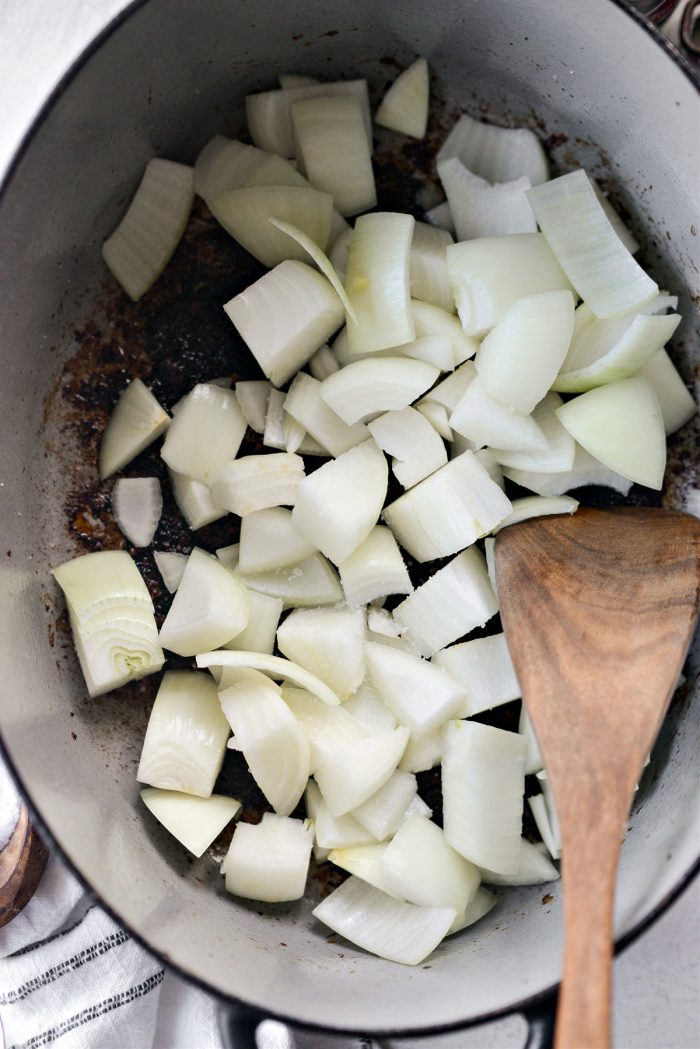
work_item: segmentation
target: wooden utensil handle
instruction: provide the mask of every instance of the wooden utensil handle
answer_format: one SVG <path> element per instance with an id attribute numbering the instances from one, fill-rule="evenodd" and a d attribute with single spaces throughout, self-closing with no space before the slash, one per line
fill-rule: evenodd
<path id="1" fill-rule="evenodd" d="M 616 876 L 619 852 L 610 847 L 610 840 L 621 840 L 629 805 L 620 789 L 609 792 L 606 803 L 594 814 L 595 805 L 588 805 L 591 830 L 584 841 L 579 837 L 574 848 L 567 851 L 566 842 L 562 841 L 562 879 L 564 888 L 565 949 L 562 986 L 559 997 L 556 1022 L 555 1049 L 609 1049 L 611 1034 L 612 931 Z M 618 792 L 618 798 L 609 796 Z"/>

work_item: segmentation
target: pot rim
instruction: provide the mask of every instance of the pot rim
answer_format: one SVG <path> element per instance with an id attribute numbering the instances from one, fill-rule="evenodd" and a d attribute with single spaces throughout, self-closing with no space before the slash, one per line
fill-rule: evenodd
<path id="1" fill-rule="evenodd" d="M 372 1031 L 358 1028 L 335 1027 L 303 1020 L 266 1008 L 264 1014 L 255 1006 L 233 994 L 214 987 L 204 979 L 168 957 L 150 943 L 106 902 L 67 853 L 41 815 L 9 752 L 0 727 L 0 755 L 28 807 L 32 820 L 39 832 L 86 891 L 112 919 L 161 964 L 221 1003 L 260 1015 L 259 1023 L 266 1019 L 278 1021 L 293 1028 L 342 1036 L 396 1038 L 437 1036 L 489 1023 L 515 1013 L 529 1014 L 537 1011 L 553 998 L 559 986 L 558 980 L 536 994 L 521 998 L 501 1008 L 482 1013 L 462 1021 L 417 1027 L 376 1029 Z M 130 0 L 95 36 L 70 64 L 47 95 L 0 175 L 0 205 L 20 163 L 50 112 L 93 54 L 133 15 L 151 0 Z M 661 901 L 613 943 L 614 954 L 619 955 L 648 929 L 690 885 L 700 871 L 700 854 Z M 700 93 L 697 77 L 692 67 L 681 53 L 661 31 L 624 0 L 607 0 L 630 17 L 644 31 L 649 34 Z"/>

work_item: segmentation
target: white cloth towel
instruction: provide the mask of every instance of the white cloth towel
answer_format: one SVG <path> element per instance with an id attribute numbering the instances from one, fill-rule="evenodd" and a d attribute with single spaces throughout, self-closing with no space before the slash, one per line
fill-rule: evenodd
<path id="1" fill-rule="evenodd" d="M 38 1049 L 56 1044 L 61 1049 L 222 1049 L 214 1000 L 192 986 L 184 983 L 139 946 L 99 908 L 57 857 L 51 854 L 39 888 L 24 910 L 0 931 L 0 1019 L 6 1049 Z M 3 792 L 3 808 L 13 803 L 9 792 Z"/>
<path id="2" fill-rule="evenodd" d="M 51 855 L 37 892 L 22 911 L 0 932 L 0 1023 L 5 1049 L 39 1049 L 56 1045 L 56 1049 L 223 1049 L 215 1000 L 171 973 L 129 937 L 94 901 L 55 854 Z M 266 1020 L 256 1031 L 257 1049 L 372 1049 L 374 1042 L 294 1032 L 281 1024 Z M 0 761 L 0 828 L 16 818 L 16 792 Z"/>

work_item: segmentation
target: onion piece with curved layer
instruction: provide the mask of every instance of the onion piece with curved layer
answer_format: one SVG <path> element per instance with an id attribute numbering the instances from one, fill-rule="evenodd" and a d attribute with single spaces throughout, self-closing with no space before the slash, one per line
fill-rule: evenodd
<path id="1" fill-rule="evenodd" d="M 450 555 L 471 545 L 478 538 L 488 533 L 510 512 L 511 503 L 499 486 L 492 481 L 486 470 L 471 452 L 467 451 L 451 461 L 384 508 L 382 515 L 400 543 L 416 560 L 422 562 Z M 435 514 L 435 506 L 441 507 L 441 514 Z"/>
<path id="2" fill-rule="evenodd" d="M 214 505 L 209 485 L 170 470 L 168 474 L 174 498 L 178 508 L 191 529 L 196 530 L 224 516 L 226 511 Z"/>
<path id="3" fill-rule="evenodd" d="M 297 452 L 301 454 L 326 456 L 328 452 L 314 438 L 308 435 L 304 427 L 287 413 L 284 408 L 286 397 L 284 392 L 274 388 L 270 392 L 267 405 L 267 412 L 263 437 L 263 443 L 265 447 L 293 453 Z"/>
<path id="4" fill-rule="evenodd" d="M 498 897 L 481 886 L 477 890 L 473 899 L 467 907 L 464 914 L 457 916 L 450 930 L 450 935 L 470 926 L 474 924 L 491 911 L 496 905 L 498 901 Z"/>
<path id="5" fill-rule="evenodd" d="M 491 182 L 505 182 L 522 177 L 528 177 L 534 186 L 547 180 L 549 176 L 548 162 L 542 144 L 533 132 L 526 128 L 504 128 L 478 120 L 466 114 L 462 114 L 446 139 L 437 155 L 438 163 L 457 156 L 469 170 Z"/>
<path id="6" fill-rule="evenodd" d="M 131 381 L 121 394 L 115 406 L 102 436 L 99 455 L 99 476 L 102 481 L 124 467 L 167 430 L 171 419 L 150 391 L 139 378 Z"/>
<path id="7" fill-rule="evenodd" d="M 286 383 L 343 323 L 343 306 L 328 281 L 307 264 L 289 259 L 277 266 L 224 305 L 224 309 L 265 374 L 277 387 Z"/>
<path id="8" fill-rule="evenodd" d="M 298 563 L 313 555 L 315 548 L 298 530 L 293 522 L 291 511 L 278 507 L 269 507 L 245 516 L 241 522 L 240 532 L 239 571 L 244 575 L 270 571 Z"/>
<path id="9" fill-rule="evenodd" d="M 640 249 L 640 245 L 615 208 L 599 184 L 592 177 L 590 181 L 597 198 L 611 225 L 627 250 L 633 255 L 637 254 Z M 673 307 L 675 310 L 677 303 Z"/>
<path id="10" fill-rule="evenodd" d="M 580 445 L 575 443 L 575 452 L 573 464 L 570 470 L 550 472 L 543 472 L 504 466 L 505 475 L 519 485 L 534 492 L 540 496 L 558 496 L 577 488 L 590 485 L 609 487 L 626 497 L 633 483 L 596 459 Z"/>
<path id="11" fill-rule="evenodd" d="M 349 320 L 346 329 L 350 352 L 354 355 L 374 352 L 412 341 L 416 336 L 410 305 L 410 253 L 415 221 L 411 215 L 387 212 L 378 212 L 357 218 L 350 246 L 345 284 L 347 292 L 358 319 L 357 323 Z"/>
<path id="12" fill-rule="evenodd" d="M 666 459 L 666 446 L 663 419 L 658 400 L 651 386 L 643 379 L 636 377 L 618 381 L 589 391 L 568 402 L 557 411 L 558 418 L 576 440 L 591 454 L 606 466 L 633 481 L 657 490 L 662 488 Z"/>
<path id="13" fill-rule="evenodd" d="M 546 394 L 555 381 L 569 349 L 574 325 L 574 298 L 570 291 L 554 291 L 521 298 L 512 305 L 483 340 L 476 358 L 475 364 L 479 380 L 489 396 L 514 411 L 529 415 Z"/>
<path id="14" fill-rule="evenodd" d="M 416 966 L 433 951 L 448 932 L 456 917 L 456 911 L 449 907 L 421 907 L 398 900 L 352 876 L 322 901 L 313 911 L 314 916 L 335 932 L 368 951 L 388 960 Z"/>
<path id="15" fill-rule="evenodd" d="M 572 515 L 578 509 L 579 503 L 576 499 L 565 495 L 554 497 L 544 497 L 536 495 L 512 500 L 512 512 L 492 531 L 495 533 L 506 527 L 537 516 L 554 515 Z"/>
<path id="16" fill-rule="evenodd" d="M 381 863 L 381 875 L 385 891 L 414 904 L 425 906 L 448 906 L 454 908 L 459 918 L 475 897 L 480 881 L 479 869 L 453 849 L 447 841 L 441 828 L 425 817 L 413 816 L 402 824 L 384 852 Z"/>
<path id="17" fill-rule="evenodd" d="M 290 416 L 305 428 L 307 432 L 336 457 L 367 440 L 369 436 L 369 432 L 364 424 L 360 423 L 349 426 L 333 412 L 322 397 L 322 382 L 300 371 L 292 382 L 284 402 L 284 409 Z"/>
<path id="18" fill-rule="evenodd" d="M 419 738 L 410 737 L 399 765 L 399 769 L 416 773 L 431 770 L 442 763 L 444 726 Z"/>
<path id="19" fill-rule="evenodd" d="M 459 554 L 435 573 L 394 609 L 394 619 L 402 627 L 402 634 L 421 655 L 429 656 L 478 627 L 482 627 L 498 610 L 498 601 L 489 581 L 483 554 L 475 545 Z"/>
<path id="20" fill-rule="evenodd" d="M 518 728 L 519 734 L 523 736 L 526 744 L 525 761 L 525 771 L 526 775 L 537 773 L 543 769 L 543 761 L 540 752 L 538 743 L 531 720 L 528 714 L 526 704 L 523 702 L 521 706 L 521 710 Z"/>
<path id="21" fill-rule="evenodd" d="M 239 823 L 237 827 L 222 866 L 227 891 L 245 898 L 271 903 L 285 902 L 300 899 L 304 893 L 313 839 L 313 832 L 308 822 L 266 812 L 258 824 Z"/>
<path id="22" fill-rule="evenodd" d="M 243 577 L 249 589 L 282 600 L 284 608 L 332 605 L 343 601 L 343 592 L 337 574 L 325 557 L 320 553 L 315 553 L 304 561 L 269 572 L 249 574 Z"/>
<path id="23" fill-rule="evenodd" d="M 171 593 L 175 593 L 180 583 L 188 559 L 188 555 L 182 553 L 154 550 L 154 559 L 159 572 L 167 589 Z"/>
<path id="24" fill-rule="evenodd" d="M 246 422 L 234 392 L 215 385 L 201 383 L 194 386 L 179 405 L 166 435 L 161 454 L 169 468 L 192 479 L 208 483 L 211 474 L 230 460 L 236 457 L 246 431 Z"/>
<path id="25" fill-rule="evenodd" d="M 196 658 L 197 666 L 201 668 L 219 667 L 226 668 L 230 667 L 259 670 L 281 680 L 291 682 L 310 692 L 324 702 L 332 706 L 338 705 L 339 699 L 328 686 L 317 677 L 295 663 L 279 657 L 248 651 L 224 651 L 220 650 L 198 654 Z"/>
<path id="26" fill-rule="evenodd" d="M 416 338 L 421 338 L 429 336 L 439 336 L 449 339 L 453 353 L 453 364 L 456 368 L 470 358 L 474 356 L 479 346 L 478 340 L 466 335 L 459 320 L 454 314 L 454 310 L 450 311 L 441 308 L 429 302 L 423 302 L 413 297 L 410 305 L 415 331 Z"/>
<path id="27" fill-rule="evenodd" d="M 402 71 L 387 91 L 375 114 L 375 123 L 416 139 L 423 139 L 427 130 L 429 98 L 429 73 L 428 64 L 425 58 L 419 58 L 411 65 Z"/>
<path id="28" fill-rule="evenodd" d="M 127 539 L 136 547 L 146 547 L 151 543 L 158 527 L 162 511 L 163 503 L 160 481 L 154 477 L 120 478 L 114 485 L 111 499 L 114 515 L 120 529 Z"/>
<path id="29" fill-rule="evenodd" d="M 530 189 L 528 196 L 541 230 L 559 263 L 578 293 L 598 317 L 604 318 L 642 306 L 658 294 L 658 285 L 644 272 L 617 235 L 603 209 L 586 172 L 580 169 Z"/>
<path id="30" fill-rule="evenodd" d="M 394 594 L 407 594 L 412 592 L 412 584 L 396 540 L 388 527 L 376 525 L 364 541 L 345 559 L 338 564 L 339 572 L 348 605 L 353 609 L 379 598 Z"/>
<path id="31" fill-rule="evenodd" d="M 194 168 L 194 191 L 207 202 L 222 191 L 239 188 L 246 184 L 251 175 L 265 163 L 269 156 L 265 151 L 236 140 L 232 140 L 220 135 L 216 135 L 208 141 L 198 155 Z"/>
<path id="32" fill-rule="evenodd" d="M 558 859 L 562 853 L 551 824 L 549 813 L 547 808 L 544 794 L 540 793 L 527 799 L 538 831 L 548 852 L 553 859 Z"/>
<path id="33" fill-rule="evenodd" d="M 392 456 L 392 469 L 397 479 L 404 488 L 410 488 L 447 463 L 447 454 L 443 442 L 428 420 L 413 408 L 407 407 L 402 410 L 389 412 L 368 423 L 368 429 L 381 449 Z"/>
<path id="34" fill-rule="evenodd" d="M 531 417 L 539 427 L 547 442 L 547 449 L 538 449 L 535 453 L 494 448 L 488 450 L 502 467 L 540 473 L 551 473 L 573 470 L 575 455 L 575 441 L 560 422 L 556 413 L 563 403 L 562 399 L 556 392 L 549 392 L 535 408 Z"/>
<path id="35" fill-rule="evenodd" d="M 469 384 L 449 419 L 449 424 L 454 431 L 468 438 L 478 449 L 486 446 L 526 453 L 536 453 L 547 448 L 546 438 L 532 416 L 509 408 L 493 398 L 485 389 L 479 376 Z"/>
<path id="36" fill-rule="evenodd" d="M 298 722 L 282 698 L 280 688 L 264 674 L 252 669 L 240 669 L 235 681 L 217 693 L 223 712 L 235 735 L 228 745 L 242 753 L 253 777 L 270 804 L 279 815 L 290 815 L 302 796 L 310 773 L 310 755 L 308 742 Z"/>
<path id="37" fill-rule="evenodd" d="M 341 563 L 365 540 L 377 522 L 386 496 L 388 480 L 388 467 L 383 454 L 374 441 L 370 439 L 322 466 L 304 479 L 299 486 L 293 513 L 293 520 L 298 529 L 335 564 Z"/>
<path id="38" fill-rule="evenodd" d="M 310 373 L 314 379 L 321 381 L 338 370 L 340 366 L 335 355 L 328 345 L 323 345 L 308 362 Z"/>
<path id="39" fill-rule="evenodd" d="M 216 470 L 211 479 L 210 491 L 215 504 L 221 508 L 242 517 L 250 513 L 273 506 L 294 505 L 301 480 L 304 478 L 304 463 L 301 457 L 292 453 L 274 453 L 267 455 L 252 455 L 233 460 Z"/>
<path id="40" fill-rule="evenodd" d="M 307 252 L 295 240 L 269 222 L 274 217 L 292 224 L 308 235 L 313 242 L 324 248 L 328 245 L 333 205 L 332 197 L 310 186 L 247 186 L 239 189 L 225 191 L 211 199 L 210 207 L 217 220 L 232 237 L 260 262 L 271 268 L 286 260 L 294 259 L 306 262 Z"/>
<path id="41" fill-rule="evenodd" d="M 355 809 L 375 793 L 386 782 L 397 767 L 409 736 L 408 728 L 399 727 L 393 730 L 367 737 L 350 743 L 335 752 L 317 765 L 315 777 L 328 808 L 333 816 L 341 816 Z"/>
<path id="42" fill-rule="evenodd" d="M 446 247 L 453 242 L 452 235 L 447 231 L 426 223 L 416 221 L 412 235 L 409 266 L 411 295 L 413 299 L 431 304 L 453 315 L 455 309 L 454 298 L 447 276 Z"/>
<path id="43" fill-rule="evenodd" d="M 662 350 L 638 371 L 638 377 L 645 379 L 656 393 L 663 416 L 665 431 L 667 435 L 674 433 L 689 421 L 697 411 L 697 403 L 689 391 L 666 351 Z"/>
<path id="44" fill-rule="evenodd" d="M 391 730 L 397 726 L 397 719 L 384 703 L 367 676 L 360 687 L 343 705 L 343 709 L 349 713 L 356 721 L 360 723 L 369 735 Z M 370 641 L 372 632 L 370 627 Z"/>
<path id="45" fill-rule="evenodd" d="M 308 181 L 291 162 L 276 154 L 265 154 L 265 161 L 251 173 L 243 185 L 248 188 L 255 187 L 292 187 L 313 188 Z"/>
<path id="46" fill-rule="evenodd" d="M 356 321 L 355 311 L 348 298 L 342 283 L 331 262 L 328 257 L 314 240 L 304 231 L 295 226 L 276 217 L 271 217 L 269 220 L 274 227 L 294 240 L 312 259 L 324 276 L 328 279 L 341 301 L 348 315 L 352 320 Z"/>
<path id="47" fill-rule="evenodd" d="M 193 168 L 161 158 L 155 158 L 148 162 L 138 188 L 125 214 L 117 227 L 103 243 L 102 256 L 107 266 L 132 300 L 136 301 L 144 295 L 158 278 L 174 253 L 188 222 L 194 196 Z"/>
<path id="48" fill-rule="evenodd" d="M 202 651 L 217 647 L 232 639 L 247 625 L 250 611 L 247 592 L 243 583 L 224 567 L 217 558 L 196 547 L 190 555 L 177 592 L 160 631 L 160 641 L 164 648 L 183 656 L 190 656 Z"/>
<path id="49" fill-rule="evenodd" d="M 232 639 L 224 644 L 224 648 L 232 650 L 256 651 L 261 653 L 272 654 L 275 644 L 276 632 L 283 607 L 281 598 L 268 596 L 247 587 L 250 612 L 249 619 L 246 627 Z"/>
<path id="50" fill-rule="evenodd" d="M 641 314 L 630 318 L 613 318 L 597 321 L 588 326 L 578 345 L 572 347 L 572 354 L 553 383 L 553 389 L 564 392 L 582 392 L 607 383 L 633 376 L 660 351 L 672 336 L 682 318 L 677 314 L 655 316 Z M 607 337 L 602 335 L 600 329 L 608 329 Z"/>
<path id="51" fill-rule="evenodd" d="M 277 633 L 277 644 L 283 655 L 305 668 L 327 684 L 339 698 L 341 702 L 353 694 L 362 682 L 365 672 L 364 644 L 365 640 L 365 618 L 363 612 L 342 607 L 331 609 L 298 609 L 293 611 L 280 626 Z"/>
<path id="52" fill-rule="evenodd" d="M 398 355 L 422 361 L 437 368 L 441 372 L 451 372 L 454 368 L 454 361 L 452 348 L 449 338 L 434 335 L 417 338 L 411 342 L 399 347 L 393 348 L 389 351 L 380 351 L 389 355 Z"/>
<path id="53" fill-rule="evenodd" d="M 438 377 L 439 369 L 422 361 L 409 358 L 375 356 L 350 363 L 322 382 L 321 396 L 331 410 L 349 426 L 366 421 L 383 412 L 398 411 L 408 406 L 433 385 Z"/>
<path id="54" fill-rule="evenodd" d="M 336 207 L 343 216 L 351 216 L 372 208 L 376 205 L 376 191 L 371 155 L 371 145 L 367 140 L 362 106 L 359 100 L 349 95 L 310 98 L 292 103 L 291 112 L 295 142 L 302 168 L 312 185 L 332 195 Z"/>
<path id="55" fill-rule="evenodd" d="M 475 456 L 488 473 L 490 478 L 503 490 L 505 491 L 504 476 L 493 449 L 489 448 L 483 448 L 474 452 Z M 461 439 L 467 442 L 467 439 L 461 437 L 461 435 L 457 435 L 453 444 L 452 455 L 453 458 L 464 450 L 471 450 L 471 442 L 463 449 L 458 448 L 458 441 Z"/>
<path id="56" fill-rule="evenodd" d="M 245 100 L 248 130 L 255 145 L 283 157 L 295 157 L 296 150 L 291 112 L 294 103 L 310 98 L 341 95 L 348 95 L 357 99 L 360 104 L 367 141 L 371 149 L 372 133 L 368 89 L 366 79 L 351 80 L 300 85 L 296 87 L 247 95 Z"/>
<path id="57" fill-rule="evenodd" d="M 201 857 L 207 848 L 241 809 L 241 803 L 235 798 L 213 794 L 206 798 L 148 786 L 140 792 L 141 799 L 152 814 L 181 844 L 197 857 Z"/>
<path id="58" fill-rule="evenodd" d="M 434 655 L 431 662 L 443 669 L 462 686 L 465 701 L 457 716 L 467 718 L 520 698 L 521 692 L 504 634 L 500 634 L 474 639 L 445 648 Z"/>
<path id="59" fill-rule="evenodd" d="M 445 407 L 432 401 L 423 398 L 422 401 L 416 403 L 415 408 L 430 424 L 437 434 L 445 440 L 450 441 L 454 440 L 454 435 L 449 424 L 449 413 Z"/>
<path id="60" fill-rule="evenodd" d="M 374 642 L 367 642 L 366 649 L 368 671 L 372 683 L 386 705 L 402 725 L 409 729 L 413 738 L 418 739 L 429 735 L 456 716 L 464 701 L 462 686 L 438 667 L 409 652 Z"/>
<path id="61" fill-rule="evenodd" d="M 443 808 L 445 837 L 453 848 L 476 865 L 504 875 L 514 874 L 518 870 L 524 793 L 525 740 L 516 733 L 469 721 L 452 721 L 445 730 L 442 770 Z"/>
<path id="62" fill-rule="evenodd" d="M 222 765 L 230 729 L 219 704 L 216 686 L 211 676 L 193 671 L 168 671 L 164 676 L 157 693 L 149 718 L 136 777 L 138 781 L 166 790 L 175 790 L 205 798 L 209 798 Z"/>
<path id="63" fill-rule="evenodd" d="M 290 686 L 283 686 L 281 691 L 282 697 L 299 723 L 309 744 L 310 756 L 310 769 L 312 775 L 320 763 L 347 744 L 366 737 L 369 732 L 346 710 L 345 705 L 330 706 L 303 689 Z M 336 846 L 319 841 L 323 847 L 331 848 Z M 314 812 L 309 812 L 310 817 L 314 818 Z"/>
<path id="64" fill-rule="evenodd" d="M 541 232 L 494 237 L 480 238 L 448 246 L 446 250 L 449 279 L 454 291 L 458 314 L 467 335 L 480 336 L 488 332 L 518 299 L 550 291 L 571 290 L 571 285 Z"/>
<path id="65" fill-rule="evenodd" d="M 52 573 L 64 594 L 68 608 L 75 647 L 90 696 L 94 697 L 160 670 L 164 661 L 164 654 L 159 644 L 152 600 L 140 572 L 127 552 L 120 551 L 102 551 L 80 556 L 55 568 Z"/>
<path id="66" fill-rule="evenodd" d="M 363 845 L 335 848 L 331 850 L 327 858 L 334 864 L 365 883 L 386 892 L 383 884 L 382 873 L 382 862 L 384 854 L 388 846 L 387 842 L 380 842 L 374 841 Z"/>
<path id="67" fill-rule="evenodd" d="M 397 769 L 375 793 L 352 812 L 352 816 L 378 841 L 383 841 L 392 836 L 404 821 L 406 811 L 417 794 L 417 782 L 414 774 Z"/>
<path id="68" fill-rule="evenodd" d="M 457 407 L 468 387 L 476 378 L 476 370 L 474 362 L 470 360 L 466 360 L 449 375 L 429 391 L 415 406 L 419 410 L 427 403 L 433 403 L 445 408 L 450 415 Z M 476 340 L 472 340 L 477 348 Z"/>
<path id="69" fill-rule="evenodd" d="M 532 184 L 529 178 L 523 177 L 511 181 L 494 183 L 486 180 L 466 168 L 457 157 L 438 162 L 438 173 L 447 197 L 455 227 L 457 241 L 464 241 L 472 238 L 536 232 L 537 226 L 532 208 L 526 195 Z"/>
<path id="70" fill-rule="evenodd" d="M 305 802 L 308 815 L 312 821 L 316 846 L 321 849 L 327 850 L 365 847 L 377 840 L 349 813 L 336 817 L 332 816 L 316 783 L 311 779 L 308 783 L 305 794 Z"/>
<path id="71" fill-rule="evenodd" d="M 518 868 L 515 873 L 507 875 L 497 873 L 481 868 L 481 874 L 483 882 L 488 885 L 513 886 L 544 884 L 561 878 L 559 872 L 548 857 L 534 844 L 523 837 L 520 847 Z"/>
<path id="72" fill-rule="evenodd" d="M 272 388 L 272 384 L 267 380 L 246 380 L 235 383 L 235 393 L 242 413 L 248 426 L 256 433 L 260 435 L 264 435 L 269 399 Z"/>

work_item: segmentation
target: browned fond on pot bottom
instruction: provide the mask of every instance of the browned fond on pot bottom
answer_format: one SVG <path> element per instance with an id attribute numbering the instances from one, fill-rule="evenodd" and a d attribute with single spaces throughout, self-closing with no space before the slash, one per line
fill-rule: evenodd
<path id="1" fill-rule="evenodd" d="M 700 586 L 700 520 L 678 512 L 653 509 L 628 508 L 605 511 L 584 509 L 572 516 L 541 518 L 505 529 L 496 539 L 496 567 L 502 619 L 513 660 L 551 782 L 561 829 L 566 944 L 563 981 L 557 1016 L 556 1049 L 605 1049 L 610 1041 L 611 932 L 616 871 L 626 817 L 646 757 L 653 744 L 683 663 L 697 617 Z"/>

